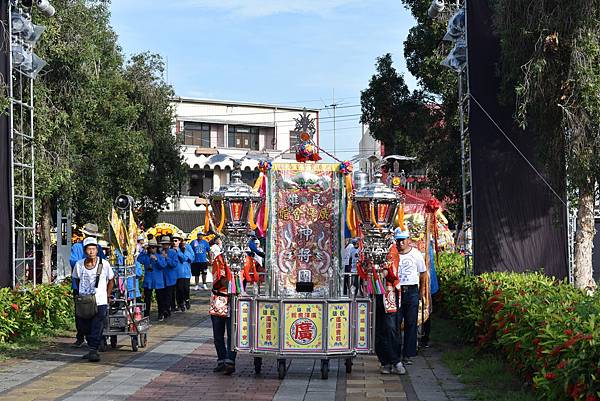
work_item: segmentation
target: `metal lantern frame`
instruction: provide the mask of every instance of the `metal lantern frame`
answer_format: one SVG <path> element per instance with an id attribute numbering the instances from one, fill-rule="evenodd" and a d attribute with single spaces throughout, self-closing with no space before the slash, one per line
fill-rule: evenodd
<path id="1" fill-rule="evenodd" d="M 231 179 L 229 184 L 222 186 L 219 190 L 212 193 L 209 198 L 215 220 L 217 222 L 223 221 L 223 225 L 222 230 L 225 235 L 224 240 L 224 254 L 228 261 L 232 270 L 237 271 L 241 270 L 247 249 L 247 235 L 251 228 L 250 222 L 250 218 L 255 221 L 263 201 L 262 197 L 248 185 L 241 180 L 241 167 L 239 163 L 236 163 L 231 173 Z"/>
<path id="2" fill-rule="evenodd" d="M 401 197 L 393 190 L 381 181 L 382 173 L 378 171 L 374 176 L 374 182 L 368 184 L 357 190 L 352 199 L 353 205 L 357 213 L 358 220 L 364 235 L 364 253 L 366 258 L 375 265 L 376 270 L 379 270 L 381 265 L 385 262 L 388 250 L 388 242 L 387 238 L 392 232 L 396 215 L 402 201 Z"/>

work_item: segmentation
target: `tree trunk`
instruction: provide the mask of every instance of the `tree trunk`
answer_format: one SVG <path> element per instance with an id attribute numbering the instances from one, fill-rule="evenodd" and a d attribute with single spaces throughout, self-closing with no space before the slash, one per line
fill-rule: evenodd
<path id="1" fill-rule="evenodd" d="M 52 211 L 50 199 L 46 198 L 42 199 L 41 214 L 41 239 L 43 255 L 42 261 L 43 265 L 42 278 L 42 283 L 48 283 L 52 282 L 52 256 L 51 241 Z"/>
<path id="2" fill-rule="evenodd" d="M 573 273 L 574 285 L 577 288 L 594 291 L 596 287 L 593 277 L 592 262 L 593 239 L 595 234 L 594 213 L 594 182 L 592 180 L 585 185 L 579 186 L 579 199 L 577 213 L 577 229 L 575 237 L 574 252 L 574 269 Z"/>

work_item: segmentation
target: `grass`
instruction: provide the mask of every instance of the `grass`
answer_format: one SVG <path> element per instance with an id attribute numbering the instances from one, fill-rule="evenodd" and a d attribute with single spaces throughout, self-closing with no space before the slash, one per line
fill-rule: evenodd
<path id="1" fill-rule="evenodd" d="M 531 391 L 523 387 L 521 379 L 511 372 L 503 359 L 499 356 L 488 353 L 479 352 L 474 345 L 465 343 L 461 338 L 461 332 L 454 321 L 442 318 L 435 314 L 432 318 L 432 327 L 431 338 L 440 349 L 444 350 L 442 354 L 442 361 L 466 386 L 470 396 L 477 401 L 536 401 L 535 397 Z"/>

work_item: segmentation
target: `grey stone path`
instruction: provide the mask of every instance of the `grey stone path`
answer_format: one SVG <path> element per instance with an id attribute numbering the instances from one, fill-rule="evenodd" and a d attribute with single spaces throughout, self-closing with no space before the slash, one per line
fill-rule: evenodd
<path id="1" fill-rule="evenodd" d="M 1 393 L 15 387 L 34 379 L 56 368 L 65 364 L 66 362 L 62 361 L 42 360 L 33 360 L 24 363 L 20 363 L 10 366 L 0 368 L 0 393 Z"/>
<path id="2" fill-rule="evenodd" d="M 337 381 L 339 361 L 335 359 L 329 362 L 330 371 L 328 380 L 321 380 L 321 365 L 320 360 L 311 360 L 296 359 L 292 360 L 288 360 L 288 371 L 285 378 L 281 383 L 272 401 L 334 401 L 336 398 Z"/>
<path id="3" fill-rule="evenodd" d="M 89 401 L 93 400 L 112 401 L 119 401 L 124 400 L 182 359 L 206 341 L 212 339 L 212 332 L 210 319 L 204 319 L 199 324 L 188 329 L 173 338 L 144 353 L 124 366 L 111 371 L 108 375 L 92 383 L 61 399 L 71 401 Z"/>
<path id="4" fill-rule="evenodd" d="M 466 394 L 465 386 L 457 379 L 441 361 L 441 351 L 434 348 L 420 350 L 418 356 L 413 359 L 413 365 L 407 367 L 407 371 L 412 385 L 419 401 L 472 401 Z"/>

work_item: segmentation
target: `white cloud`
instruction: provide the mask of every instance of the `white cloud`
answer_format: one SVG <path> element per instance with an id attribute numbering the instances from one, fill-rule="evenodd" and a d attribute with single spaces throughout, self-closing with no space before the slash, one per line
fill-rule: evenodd
<path id="1" fill-rule="evenodd" d="M 269 16 L 279 14 L 314 14 L 322 16 L 330 14 L 341 7 L 354 4 L 364 4 L 364 1 L 358 0 L 174 0 L 171 4 L 181 7 L 202 7 L 211 9 L 225 11 L 238 16 L 250 18 Z"/>

